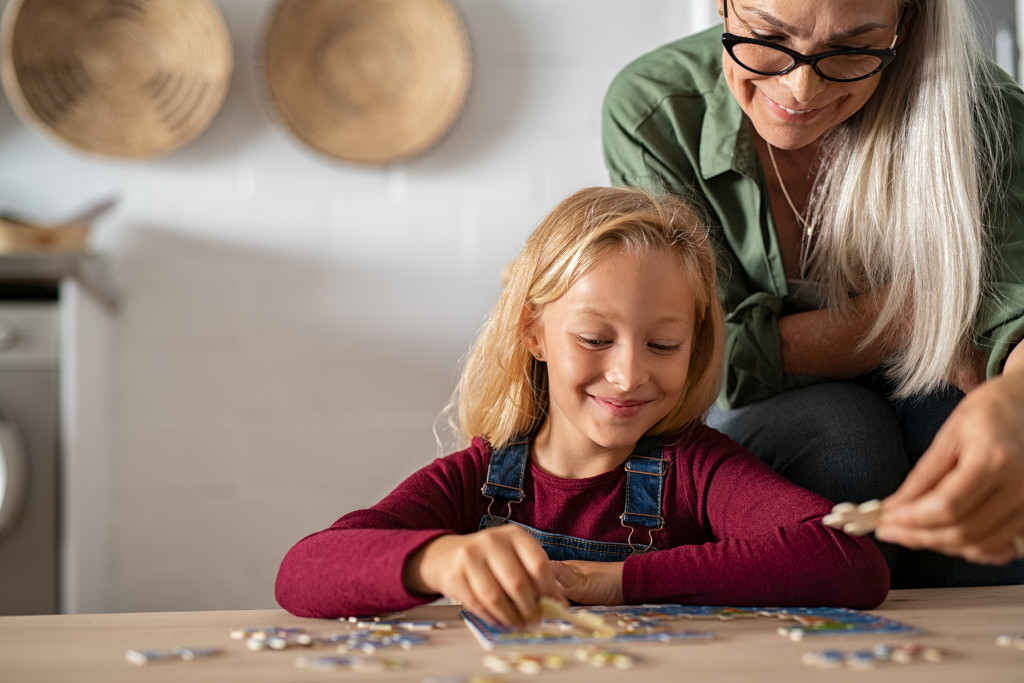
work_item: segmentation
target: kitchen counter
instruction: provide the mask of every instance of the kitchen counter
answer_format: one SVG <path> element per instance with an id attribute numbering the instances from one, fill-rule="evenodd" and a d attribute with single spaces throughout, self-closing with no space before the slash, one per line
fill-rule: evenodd
<path id="1" fill-rule="evenodd" d="M 715 640 L 672 644 L 648 643 L 622 647 L 643 659 L 629 672 L 571 661 L 563 669 L 530 676 L 515 672 L 495 677 L 480 664 L 485 652 L 458 618 L 458 607 L 433 605 L 409 611 L 406 618 L 449 621 L 450 627 L 429 632 L 431 643 L 406 650 L 380 650 L 380 654 L 401 657 L 406 664 L 400 669 L 374 673 L 342 670 L 325 672 L 297 668 L 293 661 L 302 654 L 330 654 L 334 648 L 249 652 L 241 641 L 230 639 L 230 629 L 246 627 L 300 626 L 315 634 L 342 632 L 350 626 L 336 621 L 297 618 L 279 609 L 266 610 L 0 617 L 0 680 L 20 683 L 72 681 L 76 683 L 135 681 L 210 683 L 241 681 L 248 683 L 345 680 L 414 681 L 455 673 L 499 678 L 506 681 L 588 681 L 658 680 L 772 682 L 786 683 L 847 681 L 952 683 L 1017 682 L 1024 680 L 1024 650 L 996 646 L 996 635 L 1024 633 L 1024 586 L 893 591 L 880 609 L 871 611 L 921 629 L 922 633 L 912 636 L 841 635 L 813 636 L 796 643 L 775 633 L 780 621 L 764 617 L 726 621 L 692 621 L 683 628 L 715 631 Z M 870 671 L 841 668 L 823 671 L 801 662 L 805 651 L 828 649 L 869 649 L 879 641 L 895 645 L 912 641 L 943 648 L 948 652 L 943 662 L 880 663 Z M 193 661 L 166 661 L 139 666 L 125 660 L 125 649 L 165 649 L 190 646 L 221 647 L 225 654 Z M 534 651 L 562 653 L 572 659 L 574 646 L 548 646 Z"/>
<path id="2" fill-rule="evenodd" d="M 108 308 L 114 308 L 118 300 L 109 262 L 103 255 L 91 252 L 21 252 L 0 254 L 0 284 L 16 285 L 26 283 L 47 283 L 56 284 L 67 278 L 74 278 L 99 301 Z"/>

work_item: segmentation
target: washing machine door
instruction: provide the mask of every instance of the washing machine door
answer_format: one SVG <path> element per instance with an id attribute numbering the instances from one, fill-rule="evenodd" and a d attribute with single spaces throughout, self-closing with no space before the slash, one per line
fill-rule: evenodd
<path id="1" fill-rule="evenodd" d="M 0 542 L 13 530 L 23 509 L 27 495 L 28 473 L 27 462 L 22 444 L 13 425 L 0 415 Z"/>

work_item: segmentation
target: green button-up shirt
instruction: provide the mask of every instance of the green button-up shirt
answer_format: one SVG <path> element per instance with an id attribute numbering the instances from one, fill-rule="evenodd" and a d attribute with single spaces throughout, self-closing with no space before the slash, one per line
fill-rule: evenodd
<path id="1" fill-rule="evenodd" d="M 821 380 L 783 374 L 778 323 L 780 316 L 805 310 L 812 306 L 789 293 L 772 215 L 765 177 L 753 143 L 750 123 L 733 96 L 722 74 L 721 28 L 715 28 L 664 46 L 631 63 L 613 80 L 605 100 L 603 124 L 604 155 L 612 183 L 665 189 L 685 197 L 705 212 L 723 264 L 719 293 L 726 311 L 727 336 L 726 367 L 720 405 L 735 407 Z M 1006 75 L 1000 91 L 1013 124 L 1001 193 L 987 209 L 993 255 L 986 291 L 975 324 L 976 347 L 988 355 L 988 376 L 999 373 L 1006 355 L 1024 335 L 1024 92 Z"/>

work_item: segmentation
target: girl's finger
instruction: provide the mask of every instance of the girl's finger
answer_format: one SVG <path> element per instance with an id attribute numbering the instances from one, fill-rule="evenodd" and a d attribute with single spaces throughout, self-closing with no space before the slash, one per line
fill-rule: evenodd
<path id="1" fill-rule="evenodd" d="M 451 576 L 449 586 L 446 597 L 458 600 L 466 610 L 472 612 L 487 622 L 494 624 L 501 623 L 481 602 L 477 600 L 469 584 L 468 578 L 464 572 L 458 572 Z"/>
<path id="2" fill-rule="evenodd" d="M 484 566 L 473 571 L 467 575 L 469 590 L 475 602 L 481 606 L 484 611 L 490 618 L 480 615 L 491 623 L 509 627 L 516 627 L 524 623 L 523 619 L 517 608 L 511 601 L 495 577 L 490 567 Z"/>
<path id="3" fill-rule="evenodd" d="M 531 536 L 525 534 L 514 539 L 513 544 L 521 564 L 532 580 L 534 588 L 538 595 L 544 595 L 556 598 L 560 598 L 560 591 L 556 580 L 552 563 L 542 546 Z"/>
<path id="4" fill-rule="evenodd" d="M 531 575 L 523 564 L 515 544 L 499 547 L 497 552 L 490 554 L 487 559 L 488 566 L 498 586 L 515 610 L 518 618 L 517 625 L 529 623 L 537 617 L 537 603 L 540 593 Z"/>

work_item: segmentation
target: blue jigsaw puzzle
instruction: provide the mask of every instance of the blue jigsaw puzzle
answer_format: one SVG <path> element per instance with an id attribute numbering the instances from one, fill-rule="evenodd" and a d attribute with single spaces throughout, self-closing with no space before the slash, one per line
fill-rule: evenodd
<path id="1" fill-rule="evenodd" d="M 467 610 L 462 612 L 463 618 L 486 651 L 498 646 L 526 646 L 609 643 L 648 642 L 705 641 L 715 638 L 715 633 L 708 631 L 677 630 L 681 619 L 729 620 L 743 618 L 769 617 L 793 623 L 778 628 L 779 634 L 794 640 L 816 635 L 899 634 L 912 634 L 920 632 L 916 628 L 884 617 L 846 608 L 821 607 L 799 608 L 705 606 L 669 604 L 649 605 L 575 607 L 571 609 L 609 617 L 617 617 L 620 625 L 625 624 L 615 636 L 597 637 L 580 632 L 564 622 L 545 620 L 535 631 L 519 632 L 492 626 Z"/>

